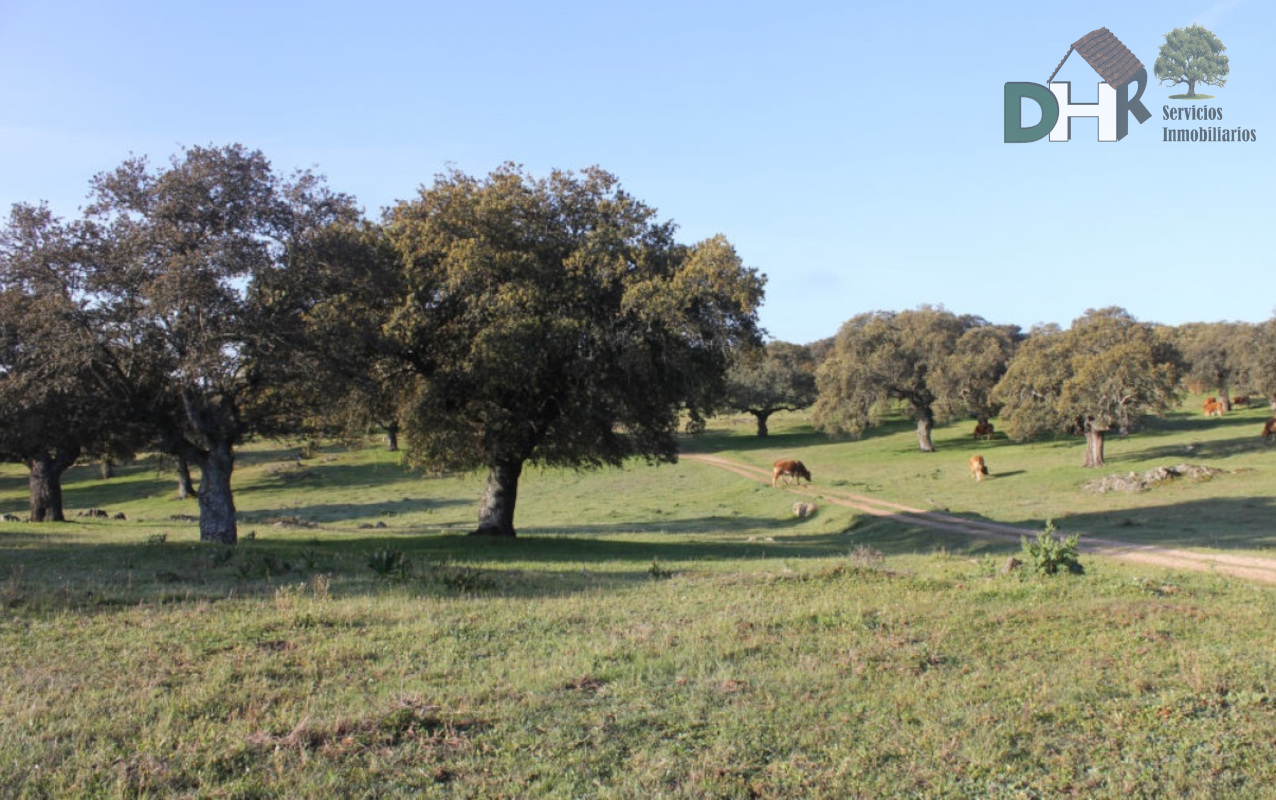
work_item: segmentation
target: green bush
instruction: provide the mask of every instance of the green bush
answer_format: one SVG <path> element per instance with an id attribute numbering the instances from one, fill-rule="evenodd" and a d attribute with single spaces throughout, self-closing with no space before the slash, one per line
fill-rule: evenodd
<path id="1" fill-rule="evenodd" d="M 1021 539 L 1023 556 L 1026 568 L 1037 575 L 1056 575 L 1062 570 L 1075 574 L 1084 574 L 1084 568 L 1079 561 L 1078 550 L 1079 536 L 1075 534 L 1062 538 L 1056 537 L 1056 527 L 1053 520 L 1047 520 L 1045 529 L 1033 540 L 1026 536 Z"/>

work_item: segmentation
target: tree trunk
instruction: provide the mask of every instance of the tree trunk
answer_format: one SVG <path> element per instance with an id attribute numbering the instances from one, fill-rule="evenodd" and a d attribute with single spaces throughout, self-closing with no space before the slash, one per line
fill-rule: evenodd
<path id="1" fill-rule="evenodd" d="M 920 452 L 934 452 L 935 449 L 932 442 L 931 435 L 934 423 L 933 415 L 928 412 L 918 413 L 917 422 L 917 433 Z"/>
<path id="2" fill-rule="evenodd" d="M 1224 386 L 1225 387 L 1220 387 L 1218 401 L 1223 412 L 1229 414 L 1232 410 L 1232 406 L 1229 388 Z"/>
<path id="3" fill-rule="evenodd" d="M 749 412 L 753 413 L 757 421 L 757 437 L 764 438 L 769 437 L 768 420 L 770 413 L 758 412 Z"/>
<path id="4" fill-rule="evenodd" d="M 519 479 L 523 465 L 523 460 L 512 460 L 490 466 L 486 487 L 479 511 L 479 525 L 472 535 L 515 537 L 513 522 Z"/>
<path id="5" fill-rule="evenodd" d="M 102 480 L 108 480 L 114 478 L 114 462 L 109 458 L 104 458 L 100 464 L 100 475 Z"/>
<path id="6" fill-rule="evenodd" d="M 176 466 L 178 477 L 177 495 L 179 499 L 185 500 L 195 493 L 191 476 L 188 459 L 183 453 L 176 456 Z"/>
<path id="7" fill-rule="evenodd" d="M 1195 80 L 1190 79 L 1187 81 L 1188 85 L 1188 90 L 1187 97 L 1192 98 L 1196 97 L 1194 88 L 1195 84 Z"/>
<path id="8" fill-rule="evenodd" d="M 218 442 L 206 453 L 200 455 L 201 480 L 198 492 L 200 515 L 200 541 L 234 545 L 237 541 L 236 513 L 231 487 L 231 478 L 234 462 L 233 447 L 227 442 Z"/>
<path id="9" fill-rule="evenodd" d="M 387 444 L 387 450 L 390 452 L 397 452 L 399 448 L 398 445 L 398 434 L 399 426 L 397 422 L 393 422 L 385 425 Z"/>
<path id="10" fill-rule="evenodd" d="M 56 453 L 50 450 L 43 450 L 26 462 L 29 472 L 30 522 L 60 522 L 65 521 L 62 496 L 61 479 L 63 474 L 74 462 L 80 453 L 78 448 L 64 451 L 60 447 Z"/>
<path id="11" fill-rule="evenodd" d="M 1085 431 L 1086 443 L 1086 453 L 1084 467 L 1088 468 L 1101 467 L 1105 466 L 1104 453 L 1105 431 L 1096 429 L 1092 426 L 1088 426 Z"/>

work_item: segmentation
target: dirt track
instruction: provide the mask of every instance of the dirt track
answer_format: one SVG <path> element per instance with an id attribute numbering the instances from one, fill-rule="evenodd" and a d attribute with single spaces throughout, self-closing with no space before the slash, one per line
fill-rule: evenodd
<path id="1" fill-rule="evenodd" d="M 1088 537 L 1083 537 L 1078 549 L 1083 552 L 1168 568 L 1215 572 L 1257 581 L 1276 583 L 1276 559 L 1201 553 L 1164 547 Z M 787 492 L 817 498 L 825 502 L 847 507 L 876 516 L 889 517 L 938 530 L 988 538 L 1019 542 L 1022 536 L 1035 536 L 1039 531 L 999 523 L 973 520 L 911 507 L 872 497 L 823 487 L 817 488 L 807 485 L 784 487 Z M 717 456 L 702 454 L 683 454 L 681 458 L 706 464 L 730 471 L 746 478 L 770 484 L 771 471 Z"/>

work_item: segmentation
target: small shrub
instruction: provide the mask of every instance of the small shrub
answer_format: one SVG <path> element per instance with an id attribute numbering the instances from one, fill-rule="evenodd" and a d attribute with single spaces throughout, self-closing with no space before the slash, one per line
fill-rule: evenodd
<path id="1" fill-rule="evenodd" d="M 152 546 L 163 545 L 167 540 L 167 533 L 156 533 L 158 534 L 153 534 L 147 537 L 146 544 Z"/>
<path id="2" fill-rule="evenodd" d="M 401 582 L 410 577 L 412 566 L 410 559 L 405 556 L 401 550 L 392 550 L 385 547 L 370 554 L 366 565 L 382 580 L 392 580 Z"/>
<path id="3" fill-rule="evenodd" d="M 1055 537 L 1056 527 L 1053 520 L 1048 520 L 1045 529 L 1032 541 L 1026 535 L 1021 539 L 1024 561 L 1029 571 L 1039 575 L 1054 575 L 1063 570 L 1075 574 L 1084 574 L 1084 569 L 1079 561 L 1078 550 L 1079 536 L 1075 534 L 1062 538 Z"/>
<path id="4" fill-rule="evenodd" d="M 653 558 L 653 562 L 647 571 L 650 577 L 657 580 L 670 578 L 674 575 L 673 571 L 660 566 L 657 559 Z"/>
<path id="5" fill-rule="evenodd" d="M 866 545 L 861 544 L 849 552 L 848 557 L 852 565 L 859 568 L 870 568 L 879 566 L 885 561 L 885 556 L 883 552 Z"/>
<path id="6" fill-rule="evenodd" d="M 493 581 L 479 569 L 462 565 L 454 565 L 447 559 L 429 569 L 428 579 L 454 592 L 470 593 L 488 589 L 493 586 Z"/>

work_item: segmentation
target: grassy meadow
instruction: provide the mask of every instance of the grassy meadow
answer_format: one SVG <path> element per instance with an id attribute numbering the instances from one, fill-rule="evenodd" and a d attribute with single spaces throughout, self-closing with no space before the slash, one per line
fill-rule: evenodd
<path id="1" fill-rule="evenodd" d="M 296 443 L 260 442 L 243 449 L 235 472 L 241 543 L 233 549 L 198 543 L 195 502 L 174 500 L 174 476 L 141 459 L 103 482 L 92 465 L 72 469 L 64 483 L 67 524 L 0 523 L 0 797 L 352 797 L 429 795 L 475 797 L 831 797 L 1276 796 L 1276 586 L 1084 556 L 1085 575 L 1042 578 L 997 569 L 1018 546 L 935 531 L 825 503 L 807 520 L 792 516 L 793 495 L 699 462 L 588 472 L 529 470 L 521 483 L 515 541 L 471 539 L 482 475 L 432 476 L 407 471 L 380 447 L 327 447 L 305 459 Z M 856 441 L 830 441 L 797 413 L 773 419 L 771 438 L 758 440 L 749 417 L 723 418 L 685 448 L 763 467 L 782 456 L 802 458 L 821 485 L 974 518 L 1131 541 L 1276 558 L 1272 512 L 1276 450 L 1258 440 L 1265 408 L 1206 420 L 1193 404 L 1109 445 L 1107 474 L 1192 462 L 1227 470 L 1209 482 L 1175 482 L 1139 494 L 1085 492 L 1081 439 L 972 442 L 969 422 L 938 428 L 935 454 L 919 454 L 912 423 L 901 420 Z M 26 477 L 20 465 L 0 466 L 0 511 L 26 516 Z M 993 479 L 975 484 L 965 463 L 975 451 L 986 456 Z M 128 521 L 71 516 L 88 507 L 127 514 Z"/>

